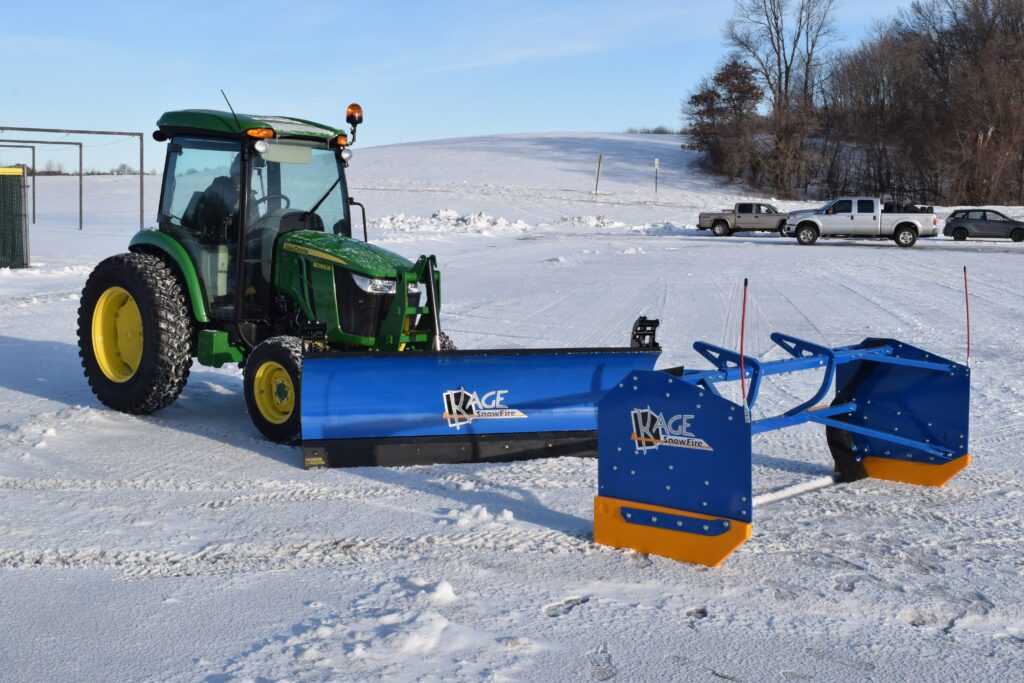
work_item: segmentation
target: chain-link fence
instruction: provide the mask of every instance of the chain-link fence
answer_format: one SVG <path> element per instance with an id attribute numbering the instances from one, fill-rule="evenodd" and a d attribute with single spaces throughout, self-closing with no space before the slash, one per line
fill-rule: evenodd
<path id="1" fill-rule="evenodd" d="M 29 249 L 28 220 L 24 171 L 22 168 L 0 168 L 0 267 L 19 268 L 29 267 Z"/>

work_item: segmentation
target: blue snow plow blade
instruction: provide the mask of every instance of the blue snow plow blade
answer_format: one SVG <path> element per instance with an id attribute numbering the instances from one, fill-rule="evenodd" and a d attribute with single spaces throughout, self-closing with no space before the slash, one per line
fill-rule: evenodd
<path id="1" fill-rule="evenodd" d="M 512 460 L 565 455 L 597 456 L 597 402 L 632 371 L 651 371 L 660 353 L 656 347 L 637 348 L 309 354 L 304 359 L 301 395 L 302 435 L 305 467 L 387 466 Z"/>

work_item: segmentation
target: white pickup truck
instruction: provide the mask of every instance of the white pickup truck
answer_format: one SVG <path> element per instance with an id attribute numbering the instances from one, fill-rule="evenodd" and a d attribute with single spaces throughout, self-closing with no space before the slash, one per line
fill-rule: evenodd
<path id="1" fill-rule="evenodd" d="M 817 209 L 795 211 L 788 214 L 785 229 L 785 235 L 795 237 L 800 245 L 812 245 L 820 236 L 858 238 L 890 238 L 903 248 L 912 247 L 919 237 L 930 237 L 938 234 L 938 223 L 932 207 L 883 205 L 879 199 L 868 197 L 840 197 Z"/>

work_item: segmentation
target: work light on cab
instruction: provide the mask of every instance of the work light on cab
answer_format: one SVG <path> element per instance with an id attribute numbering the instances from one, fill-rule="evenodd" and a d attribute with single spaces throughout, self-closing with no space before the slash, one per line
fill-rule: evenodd
<path id="1" fill-rule="evenodd" d="M 351 144 L 354 144 L 356 140 L 356 132 L 357 126 L 363 122 L 363 112 L 361 106 L 356 103 L 352 103 L 347 107 L 346 114 L 346 121 L 351 127 Z"/>
<path id="2" fill-rule="evenodd" d="M 246 130 L 246 134 L 250 137 L 258 139 L 269 139 L 275 136 L 274 130 L 270 128 L 263 127 L 259 128 L 251 128 Z"/>
<path id="3" fill-rule="evenodd" d="M 346 113 L 346 121 L 354 127 L 357 126 L 363 122 L 363 114 L 361 106 L 357 103 L 353 103 L 348 106 Z"/>

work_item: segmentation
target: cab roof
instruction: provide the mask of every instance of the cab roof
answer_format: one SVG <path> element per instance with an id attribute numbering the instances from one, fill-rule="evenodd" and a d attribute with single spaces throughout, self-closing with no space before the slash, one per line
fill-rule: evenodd
<path id="1" fill-rule="evenodd" d="M 154 135 L 157 139 L 167 139 L 178 134 L 190 134 L 222 136 L 242 135 L 248 130 L 254 128 L 269 128 L 273 130 L 276 138 L 292 138 L 318 140 L 328 140 L 344 132 L 330 126 L 296 118 L 278 116 L 238 114 L 237 118 L 230 112 L 202 109 L 187 109 L 167 112 L 162 115 L 157 122 L 158 130 Z"/>

